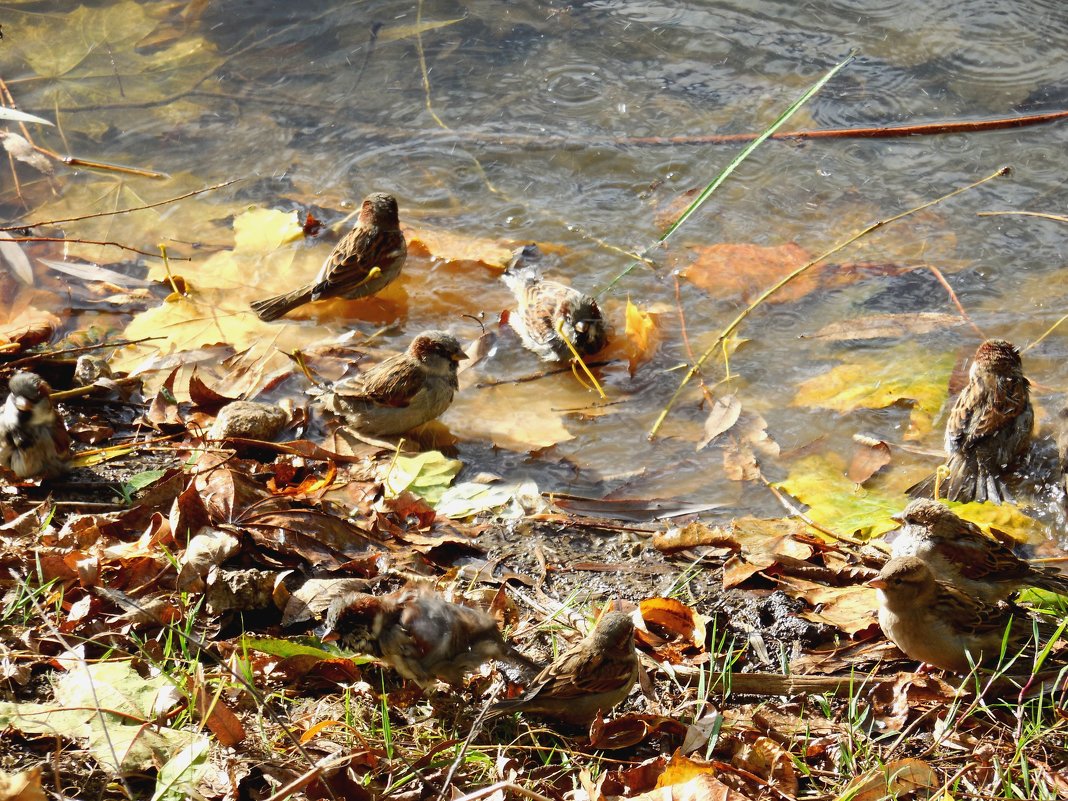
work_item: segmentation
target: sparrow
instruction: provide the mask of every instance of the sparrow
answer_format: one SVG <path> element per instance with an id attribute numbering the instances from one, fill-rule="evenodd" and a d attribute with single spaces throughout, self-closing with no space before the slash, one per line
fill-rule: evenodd
<path id="1" fill-rule="evenodd" d="M 1023 372 L 1022 363 L 1018 350 L 1006 340 L 986 340 L 977 350 L 969 371 L 969 382 L 954 403 L 947 424 L 944 447 L 949 457 L 944 469 L 948 476 L 944 485 L 944 498 L 959 502 L 982 501 L 1004 502 L 1012 499 L 1004 481 L 1029 446 L 1035 417 L 1029 398 L 1029 383 Z M 913 496 L 931 493 L 934 479 L 927 479 L 909 490 Z"/>
<path id="2" fill-rule="evenodd" d="M 63 420 L 53 407 L 50 395 L 51 389 L 47 382 L 34 373 L 19 371 L 9 378 L 9 394 L 0 413 L 0 467 L 8 468 L 20 479 L 55 476 L 62 472 L 70 455 L 70 439 Z"/>
<path id="3" fill-rule="evenodd" d="M 377 293 L 398 277 L 407 255 L 405 238 L 399 227 L 397 200 L 391 195 L 383 193 L 372 193 L 363 200 L 355 227 L 336 245 L 323 264 L 315 280 L 310 284 L 286 294 L 252 302 L 250 306 L 260 319 L 267 322 L 278 319 L 290 311 L 310 301 L 333 298 L 357 299 Z"/>
<path id="4" fill-rule="evenodd" d="M 475 670 L 485 662 L 494 659 L 516 664 L 531 674 L 540 668 L 505 642 L 493 618 L 484 611 L 449 602 L 428 588 L 410 587 L 381 597 L 357 592 L 336 598 L 327 610 L 324 632 L 326 638 L 336 638 L 348 649 L 370 654 L 384 661 L 404 677 L 425 687 L 436 678 L 457 687 L 461 685 L 465 674 Z"/>
<path id="5" fill-rule="evenodd" d="M 625 612 L 609 612 L 603 616 L 589 635 L 559 657 L 534 678 L 521 696 L 494 704 L 487 716 L 487 720 L 513 711 L 522 711 L 550 717 L 566 724 L 588 726 L 600 711 L 608 711 L 626 698 L 638 677 L 638 661 L 634 645 L 634 622 Z"/>
<path id="6" fill-rule="evenodd" d="M 565 337 L 581 356 L 589 356 L 601 350 L 607 343 L 607 328 L 598 305 L 592 297 L 564 284 L 542 278 L 534 267 L 523 265 L 523 260 L 536 250 L 536 246 L 529 246 L 518 251 L 502 278 L 517 300 L 516 312 L 509 317 L 509 322 L 525 346 L 545 361 L 570 360 L 574 356 L 565 342 Z"/>
<path id="7" fill-rule="evenodd" d="M 892 557 L 919 557 L 936 576 L 989 605 L 1005 599 L 1021 588 L 1032 586 L 1062 594 L 1068 594 L 1068 577 L 1051 568 L 1035 565 L 1016 556 L 1009 547 L 987 536 L 973 523 L 960 518 L 944 505 L 932 500 L 918 499 L 911 502 L 897 518 L 904 524 L 892 544 Z"/>
<path id="8" fill-rule="evenodd" d="M 1029 618 L 1024 609 L 1007 602 L 987 603 L 946 582 L 939 581 L 921 558 L 910 556 L 891 559 L 868 585 L 876 589 L 879 603 L 878 618 L 884 634 L 910 658 L 956 673 L 968 673 L 973 664 L 996 663 L 1001 655 L 1004 641 L 1006 658 L 1021 652 L 1034 637 L 1036 627 L 1043 640 L 1051 638 L 1056 627 Z"/>
<path id="9" fill-rule="evenodd" d="M 323 407 L 344 419 L 348 425 L 363 433 L 379 436 L 400 434 L 440 416 L 449 406 L 458 387 L 457 362 L 468 358 L 460 344 L 453 336 L 441 331 L 427 331 L 415 337 L 405 352 L 388 358 L 364 372 L 337 382 L 320 396 L 320 402 Z"/>

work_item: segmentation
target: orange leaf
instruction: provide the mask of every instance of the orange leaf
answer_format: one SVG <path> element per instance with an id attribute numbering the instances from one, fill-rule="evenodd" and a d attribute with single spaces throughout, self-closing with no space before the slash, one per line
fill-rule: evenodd
<path id="1" fill-rule="evenodd" d="M 640 311 L 628 297 L 625 316 L 625 332 L 629 362 L 629 371 L 632 376 L 640 364 L 651 359 L 659 346 L 660 338 L 656 314 Z"/>

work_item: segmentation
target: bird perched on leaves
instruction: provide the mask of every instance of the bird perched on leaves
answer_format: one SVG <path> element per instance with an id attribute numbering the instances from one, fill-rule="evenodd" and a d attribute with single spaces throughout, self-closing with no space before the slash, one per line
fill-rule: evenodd
<path id="1" fill-rule="evenodd" d="M 589 635 L 559 657 L 534 678 L 521 696 L 495 704 L 486 718 L 496 717 L 515 710 L 546 716 L 571 725 L 588 725 L 600 711 L 608 711 L 626 698 L 638 677 L 638 662 L 634 644 L 634 622 L 628 614 L 621 612 L 609 612 L 603 616 Z"/>
<path id="2" fill-rule="evenodd" d="M 505 642 L 493 618 L 484 611 L 449 602 L 428 588 L 406 588 L 383 596 L 355 593 L 339 597 L 328 608 L 324 630 L 325 636 L 338 639 L 342 645 L 352 650 L 369 653 L 381 659 L 403 676 L 425 686 L 436 678 L 455 686 L 460 685 L 465 674 L 475 670 L 488 660 L 494 659 L 512 663 L 531 673 L 537 670 L 537 666 Z"/>
<path id="3" fill-rule="evenodd" d="M 946 581 L 987 603 L 992 603 L 1007 598 L 1015 591 L 1028 586 L 1037 587 L 1061 594 L 1068 594 L 1068 577 L 1051 568 L 1035 565 L 1016 556 L 1009 547 L 985 535 L 978 526 L 959 517 L 943 504 L 927 499 L 918 499 L 911 502 L 898 518 L 904 524 L 892 545 L 892 557 L 919 557 L 938 578 Z"/>
<path id="4" fill-rule="evenodd" d="M 977 501 L 1005 502 L 1012 499 L 1004 481 L 1026 452 L 1031 440 L 1034 416 L 1029 397 L 1029 383 L 1023 372 L 1019 351 L 1010 342 L 995 339 L 983 342 L 977 350 L 969 371 L 969 381 L 952 407 L 945 434 L 945 449 L 949 457 L 943 469 L 947 475 L 941 494 L 949 500 L 964 502 Z M 908 490 L 915 496 L 931 494 L 934 484 L 934 476 Z"/>
<path id="5" fill-rule="evenodd" d="M 890 559 L 869 585 L 877 589 L 879 605 L 878 618 L 883 632 L 910 658 L 958 673 L 967 673 L 973 664 L 996 663 L 1001 655 L 1004 640 L 1006 658 L 1014 656 L 1030 645 L 1036 627 L 1043 642 L 1052 637 L 1055 627 L 1041 621 L 1032 620 L 1022 608 L 1006 602 L 989 604 L 946 582 L 939 581 L 922 559 L 913 556 Z"/>
<path id="6" fill-rule="evenodd" d="M 406 241 L 399 227 L 397 200 L 391 195 L 383 193 L 372 193 L 363 200 L 355 227 L 336 245 L 323 264 L 315 280 L 310 284 L 288 293 L 251 303 L 251 307 L 260 319 L 269 322 L 310 301 L 333 298 L 356 299 L 377 293 L 399 276 L 407 254 Z"/>
<path id="7" fill-rule="evenodd" d="M 320 395 L 320 402 L 323 407 L 345 419 L 347 424 L 366 434 L 381 436 L 400 434 L 438 417 L 448 408 L 458 387 L 457 368 L 458 362 L 467 358 L 460 344 L 453 336 L 441 331 L 427 331 L 415 337 L 405 352 L 388 358 L 364 372 L 338 382 Z"/>
<path id="8" fill-rule="evenodd" d="M 10 469 L 19 478 L 50 477 L 61 473 L 70 454 L 70 440 L 64 421 L 52 405 L 50 385 L 35 373 L 22 371 L 14 373 L 9 380 L 9 394 L 0 413 L 0 466 Z"/>
<path id="9" fill-rule="evenodd" d="M 564 284 L 542 278 L 534 266 L 523 263 L 537 253 L 536 246 L 531 245 L 518 251 L 502 279 L 514 294 L 517 302 L 515 313 L 509 317 L 509 322 L 520 337 L 524 346 L 546 361 L 569 360 L 574 356 L 565 342 L 565 337 L 581 356 L 589 356 L 601 350 L 607 344 L 607 328 L 598 305 L 592 297 Z"/>

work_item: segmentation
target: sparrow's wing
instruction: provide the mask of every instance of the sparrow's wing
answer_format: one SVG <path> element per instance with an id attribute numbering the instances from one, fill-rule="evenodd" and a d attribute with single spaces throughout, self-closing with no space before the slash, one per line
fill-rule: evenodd
<path id="1" fill-rule="evenodd" d="M 342 398 L 370 401 L 386 406 L 397 407 L 407 407 L 414 397 L 425 385 L 425 377 L 420 364 L 406 354 L 399 354 L 389 358 L 349 381 L 340 383 L 335 388 L 335 393 Z"/>
<path id="2" fill-rule="evenodd" d="M 313 286 L 313 298 L 345 296 L 369 280 L 371 271 L 377 267 L 382 271 L 387 271 L 391 262 L 406 253 L 406 244 L 402 233 L 398 230 L 386 230 L 373 226 L 356 226 L 336 246 L 324 262 Z"/>
<path id="3" fill-rule="evenodd" d="M 1030 410 L 1026 380 L 1002 379 L 993 379 L 994 386 L 971 383 L 964 390 L 955 405 L 952 417 L 954 423 L 953 440 L 959 446 L 973 446 L 979 441 L 1006 429 L 1016 418 Z M 947 429 L 947 440 L 951 433 Z"/>

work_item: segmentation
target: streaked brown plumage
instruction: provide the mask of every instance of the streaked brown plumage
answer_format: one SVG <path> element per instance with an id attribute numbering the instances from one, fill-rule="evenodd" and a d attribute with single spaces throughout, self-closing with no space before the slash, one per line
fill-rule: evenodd
<path id="1" fill-rule="evenodd" d="M 909 504 L 899 518 L 904 525 L 892 545 L 892 555 L 896 557 L 915 556 L 923 560 L 938 579 L 946 581 L 987 603 L 992 603 L 1007 598 L 1014 592 L 1025 587 L 1032 586 L 1068 595 L 1068 577 L 1049 567 L 1038 566 L 1016 556 L 1010 548 L 984 534 L 978 526 L 959 517 L 943 504 L 927 499 L 916 499 Z"/>
<path id="2" fill-rule="evenodd" d="M 462 684 L 464 676 L 492 658 L 515 664 L 532 673 L 539 668 L 505 642 L 492 617 L 484 611 L 446 601 L 443 597 L 427 588 L 406 588 L 383 596 L 355 593 L 336 599 L 328 610 L 324 629 L 327 635 L 336 635 L 344 647 L 379 657 L 403 676 L 425 686 L 437 678 L 455 686 Z"/>
<path id="3" fill-rule="evenodd" d="M 491 718 L 514 711 L 543 715 L 571 725 L 588 725 L 600 711 L 607 712 L 626 698 L 638 677 L 638 662 L 634 644 L 634 625 L 630 615 L 623 612 L 606 613 L 588 636 L 563 654 L 534 678 L 521 696 L 495 704 L 487 717 Z"/>
<path id="4" fill-rule="evenodd" d="M 1025 455 L 1031 441 L 1034 415 L 1029 396 L 1029 383 L 1024 374 L 1019 352 L 1010 342 L 995 339 L 983 342 L 977 350 L 969 371 L 969 382 L 956 400 L 949 416 L 945 436 L 945 448 L 948 458 L 944 469 L 947 475 L 940 488 L 940 494 L 947 499 L 960 502 L 981 501 L 1005 502 L 1013 500 L 1005 481 Z M 931 496 L 935 482 L 933 476 L 909 489 L 913 496 Z"/>
<path id="5" fill-rule="evenodd" d="M 1006 657 L 1011 657 L 1027 649 L 1034 650 L 1033 633 L 1037 626 L 1043 644 L 1051 638 L 1056 628 L 1044 621 L 1032 620 L 1024 609 L 1005 602 L 989 604 L 970 595 L 949 583 L 937 580 L 924 561 L 916 556 L 892 558 L 869 585 L 877 589 L 880 625 L 884 633 L 910 658 L 958 673 L 967 673 L 973 664 L 995 665 L 1001 655 L 1003 640 L 1008 630 Z"/>
<path id="6" fill-rule="evenodd" d="M 414 338 L 405 352 L 392 356 L 363 372 L 336 383 L 321 395 L 320 402 L 323 407 L 343 418 L 347 424 L 364 433 L 377 436 L 400 434 L 438 417 L 448 408 L 458 387 L 457 368 L 459 361 L 467 358 L 458 340 L 443 331 L 426 331 Z"/>
<path id="7" fill-rule="evenodd" d="M 374 193 L 364 198 L 356 225 L 334 248 L 323 264 L 315 280 L 310 284 L 288 293 L 255 302 L 250 305 L 260 319 L 269 322 L 277 319 L 294 309 L 311 301 L 332 298 L 357 299 L 377 293 L 399 276 L 407 255 L 406 242 L 399 226 L 397 202 L 393 196 L 383 193 Z"/>
<path id="8" fill-rule="evenodd" d="M 536 246 L 531 245 L 517 251 L 509 268 L 502 277 L 516 298 L 517 308 L 508 320 L 527 348 L 546 361 L 569 360 L 574 357 L 563 338 L 569 340 L 581 356 L 585 357 L 596 353 L 605 347 L 608 335 L 607 328 L 598 305 L 592 297 L 564 284 L 544 279 L 534 266 L 527 265 L 525 261 L 539 257 Z"/>

